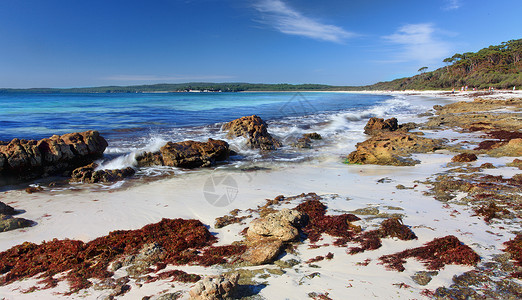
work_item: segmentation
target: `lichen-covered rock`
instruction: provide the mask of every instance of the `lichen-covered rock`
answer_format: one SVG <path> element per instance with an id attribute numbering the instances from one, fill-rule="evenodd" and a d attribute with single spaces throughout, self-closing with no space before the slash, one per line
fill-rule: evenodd
<path id="1" fill-rule="evenodd" d="M 11 142 L 0 144 L 0 175 L 14 177 L 23 179 L 34 178 L 44 175 L 51 174 L 57 174 L 61 172 L 71 170 L 79 166 L 87 164 L 102 156 L 104 151 L 108 145 L 105 139 L 96 131 L 85 131 L 87 132 L 65 134 L 61 136 L 56 135 L 39 141 L 14 139 Z"/>
<path id="2" fill-rule="evenodd" d="M 207 142 L 187 141 L 175 143 L 169 142 L 160 149 L 160 151 L 152 153 L 148 152 L 140 155 L 136 158 L 139 166 L 161 165 L 184 168 L 189 168 L 208 167 L 213 165 L 217 162 L 227 160 L 230 154 L 229 145 L 225 141 L 215 140 L 209 138 Z"/>
<path id="3" fill-rule="evenodd" d="M 245 137 L 247 140 L 247 145 L 253 148 L 264 150 L 274 150 L 282 146 L 281 142 L 271 136 L 268 132 L 266 123 L 257 115 L 253 115 L 251 116 L 247 116 L 234 120 L 223 125 L 222 129 L 228 132 L 228 137 Z"/>
<path id="4" fill-rule="evenodd" d="M 12 215 L 16 214 L 16 212 L 14 208 L 0 201 L 0 215 Z"/>
<path id="5" fill-rule="evenodd" d="M 227 299 L 232 297 L 237 287 L 239 278 L 239 274 L 233 273 L 234 274 L 229 274 L 214 276 L 208 276 L 197 282 L 195 286 L 189 291 L 190 299 L 197 300 L 214 300 Z"/>
<path id="6" fill-rule="evenodd" d="M 106 170 L 95 170 L 98 166 L 95 162 L 90 164 L 76 169 L 72 171 L 71 181 L 75 182 L 92 183 L 105 183 L 119 181 L 131 176 L 135 175 L 135 170 L 130 167 L 124 169 Z"/>
<path id="7" fill-rule="evenodd" d="M 305 215 L 296 210 L 282 209 L 282 210 L 268 215 L 264 218 L 255 219 L 250 224 L 247 234 L 248 238 L 253 239 L 257 239 L 261 237 L 275 238 L 285 242 L 295 240 L 299 235 L 298 227 L 302 226 L 306 219 Z"/>
<path id="8" fill-rule="evenodd" d="M 475 161 L 477 160 L 477 156 L 475 154 L 469 153 L 462 153 L 455 156 L 450 160 L 453 162 L 470 162 Z"/>
<path id="9" fill-rule="evenodd" d="M 442 148 L 443 144 L 441 140 L 437 140 L 421 137 L 417 135 L 401 132 L 389 132 L 376 135 L 365 141 L 356 145 L 357 149 L 348 155 L 348 162 L 354 164 L 369 164 L 386 165 L 407 166 L 414 165 L 418 162 L 408 157 L 410 153 L 422 153 L 431 152 Z"/>
<path id="10" fill-rule="evenodd" d="M 260 265 L 270 263 L 277 259 L 282 250 L 284 245 L 282 240 L 274 238 L 258 238 L 254 239 L 249 239 L 247 242 L 247 249 L 241 258 L 246 261 L 254 265 Z"/>
<path id="11" fill-rule="evenodd" d="M 4 215 L 0 214 L 0 232 L 4 232 L 21 228 L 29 227 L 33 225 L 33 221 L 28 220 L 23 218 L 15 218 L 9 215 Z"/>
<path id="12" fill-rule="evenodd" d="M 385 120 L 383 118 L 371 117 L 367 123 L 364 128 L 364 133 L 369 135 L 373 135 L 378 134 L 382 132 L 387 132 L 394 131 L 398 130 L 399 127 L 398 122 L 396 118 L 392 118 Z"/>

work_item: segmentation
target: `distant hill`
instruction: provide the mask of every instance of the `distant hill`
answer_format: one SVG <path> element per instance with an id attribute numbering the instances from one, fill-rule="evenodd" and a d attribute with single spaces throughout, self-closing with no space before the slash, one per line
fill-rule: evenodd
<path id="1" fill-rule="evenodd" d="M 172 84 L 163 84 L 124 86 L 110 86 L 60 89 L 50 88 L 16 89 L 0 89 L 0 94 L 5 93 L 135 93 L 203 91 L 211 92 L 274 91 L 349 91 L 372 90 L 432 90 L 457 88 L 464 86 L 481 89 L 492 87 L 506 89 L 516 86 L 522 89 L 522 39 L 504 42 L 500 45 L 485 48 L 475 53 L 471 52 L 457 54 L 443 60 L 447 65 L 434 71 L 426 72 L 426 67 L 419 68 L 420 74 L 412 77 L 402 78 L 391 81 L 378 83 L 366 86 L 335 86 L 319 84 L 263 84 L 241 83 L 211 83 L 199 82 Z"/>
<path id="2" fill-rule="evenodd" d="M 419 90 L 434 89 L 446 89 L 457 88 L 464 86 L 481 89 L 492 87 L 499 89 L 507 89 L 516 86 L 522 88 L 522 39 L 504 42 L 500 45 L 485 48 L 475 53 L 471 52 L 460 54 L 456 54 L 449 58 L 443 60 L 448 65 L 434 71 L 424 73 L 411 77 L 398 79 L 387 82 L 380 82 L 376 84 L 365 87 L 365 89 L 374 90 L 404 90 L 415 89 Z"/>
<path id="3" fill-rule="evenodd" d="M 219 92 L 264 91 L 314 91 L 350 89 L 350 87 L 340 87 L 318 84 L 301 84 L 297 85 L 289 84 L 262 84 L 240 83 L 215 83 L 193 82 L 191 83 L 169 84 L 137 85 L 135 86 L 110 86 L 96 87 L 74 88 L 59 89 L 51 88 L 13 89 L 0 89 L 0 93 L 90 93 L 139 93 L 162 92 L 183 92 L 195 91 L 205 92 Z"/>

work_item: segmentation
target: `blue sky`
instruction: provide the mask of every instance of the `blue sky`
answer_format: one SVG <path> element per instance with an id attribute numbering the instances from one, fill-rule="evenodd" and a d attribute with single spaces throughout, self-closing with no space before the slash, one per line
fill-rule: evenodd
<path id="1" fill-rule="evenodd" d="M 442 60 L 458 52 L 476 51 L 487 46 L 522 37 L 522 0 L 482 0 L 367 0 L 363 1 L 339 0 L 323 1 L 301 0 L 156 0 L 141 1 L 121 0 L 88 1 L 72 0 L 0 0 L 0 87 L 68 87 L 190 82 L 319 83 L 338 85 L 363 85 L 416 74 L 419 68 L 426 66 L 431 70 L 443 66 Z"/>

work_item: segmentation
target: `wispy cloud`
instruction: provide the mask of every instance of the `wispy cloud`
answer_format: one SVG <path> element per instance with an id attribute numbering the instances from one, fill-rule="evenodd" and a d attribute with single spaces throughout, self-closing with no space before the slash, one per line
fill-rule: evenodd
<path id="1" fill-rule="evenodd" d="M 338 26 L 320 23 L 321 22 L 305 16 L 298 11 L 288 6 L 287 4 L 280 0 L 262 0 L 254 4 L 255 9 L 260 12 L 263 19 L 258 21 L 273 27 L 279 31 L 285 34 L 301 36 L 317 40 L 341 43 L 347 38 L 354 36 L 354 34 L 349 32 Z"/>
<path id="2" fill-rule="evenodd" d="M 114 81 L 152 81 L 156 82 L 177 81 L 181 81 L 202 80 L 222 80 L 235 78 L 233 76 L 219 75 L 213 75 L 197 76 L 189 75 L 169 76 L 147 75 L 114 75 L 106 77 L 100 79 Z"/>
<path id="3" fill-rule="evenodd" d="M 399 45 L 398 51 L 394 60 L 402 62 L 411 61 L 415 61 L 427 64 L 438 62 L 451 52 L 451 45 L 436 38 L 437 30 L 433 24 L 409 24 L 401 27 L 393 34 L 382 37 L 386 40 L 391 43 Z"/>
<path id="4" fill-rule="evenodd" d="M 462 0 L 444 0 L 445 4 L 446 5 L 442 8 L 445 10 L 454 10 L 458 9 L 462 6 L 461 1 Z"/>

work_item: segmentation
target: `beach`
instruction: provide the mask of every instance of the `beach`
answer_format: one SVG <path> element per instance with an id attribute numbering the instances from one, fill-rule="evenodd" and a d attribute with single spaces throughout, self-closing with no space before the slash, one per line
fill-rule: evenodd
<path id="1" fill-rule="evenodd" d="M 472 174 L 477 178 L 490 175 L 503 180 L 516 177 L 521 169 L 511 164 L 518 156 L 478 154 L 476 160 L 464 163 L 451 162 L 453 157 L 463 151 L 471 149 L 485 139 L 483 131 L 465 131 L 445 126 L 419 127 L 412 130 L 429 139 L 446 139 L 445 144 L 454 146 L 426 153 L 412 153 L 410 158 L 419 162 L 408 166 L 346 164 L 346 156 L 356 149 L 356 144 L 369 138 L 362 132 L 369 115 L 359 115 L 355 126 L 345 139 L 340 131 L 335 132 L 335 142 L 327 140 L 335 125 L 333 120 L 321 131 L 327 141 L 312 148 L 306 158 L 281 153 L 278 163 L 271 163 L 273 157 L 257 156 L 257 159 L 218 165 L 187 172 L 166 173 L 151 179 L 144 175 L 138 181 L 109 184 L 76 184 L 66 188 L 41 185 L 44 191 L 28 194 L 24 188 L 5 190 L 0 196 L 0 201 L 24 212 L 16 216 L 37 222 L 35 226 L 0 233 L 0 252 L 28 241 L 37 244 L 54 239 L 72 239 L 86 243 L 117 230 L 135 230 L 164 219 L 195 219 L 203 223 L 217 240 L 214 247 L 245 241 L 243 230 L 263 214 L 259 207 L 281 195 L 290 200 L 277 202 L 270 207 L 276 212 L 284 208 L 293 209 L 315 193 L 326 207 L 328 215 L 352 214 L 361 219 L 351 223 L 364 231 L 377 230 L 384 219 L 397 218 L 415 233 L 416 239 L 405 240 L 395 237 L 383 237 L 381 247 L 349 255 L 349 248 L 357 246 L 357 241 L 349 241 L 342 246 L 336 246 L 334 237 L 324 234 L 317 243 L 305 238 L 292 242 L 273 262 L 259 265 L 238 264 L 192 265 L 168 265 L 165 270 L 178 270 L 201 276 L 238 272 L 244 299 L 343 299 L 347 298 L 418 299 L 433 298 L 437 289 L 455 284 L 454 277 L 479 268 L 505 254 L 504 243 L 514 238 L 520 227 L 518 209 L 510 208 L 510 218 L 496 218 L 486 222 L 472 204 L 457 202 L 471 193 L 457 190 L 450 200 L 442 201 L 432 192 L 440 174 Z M 436 270 L 430 270 L 420 260 L 408 258 L 402 272 L 391 269 L 379 258 L 413 248 L 420 247 L 437 238 L 453 236 L 473 250 L 481 258 L 477 265 L 447 264 Z M 30 278 L 0 286 L 0 298 L 9 299 L 78 299 L 109 299 L 115 288 L 101 288 L 95 284 L 72 294 L 66 294 L 69 288 L 65 279 L 49 289 L 31 289 L 40 279 Z M 151 282 L 130 276 L 124 293 L 111 296 L 118 299 L 187 299 L 195 283 L 171 281 L 170 277 Z M 425 123 L 438 112 L 430 107 L 461 101 L 472 101 L 474 93 L 453 95 L 447 92 L 409 92 L 393 93 L 412 106 L 422 96 L 424 114 L 420 111 L 401 115 L 397 112 L 399 124 L 411 122 Z M 508 277 L 511 272 L 506 269 L 484 286 L 469 285 L 479 294 L 488 296 L 487 289 L 515 298 L 522 283 L 519 278 Z M 216 218 L 227 215 L 235 209 L 235 217 L 245 217 L 238 222 L 216 229 Z M 289 126 L 280 126 L 276 120 L 268 122 L 270 134 L 282 136 Z M 505 92 L 484 96 L 489 99 L 520 98 L 521 94 Z M 421 284 L 411 277 L 431 271 L 428 281 Z M 128 278 L 124 267 L 114 271 L 113 279 Z M 514 109 L 506 112 L 520 118 L 520 110 Z M 317 120 L 315 130 L 325 127 Z M 508 281 L 511 288 L 500 289 Z M 295 136 L 310 130 L 296 131 Z M 343 122 L 350 116 L 342 114 Z M 168 298 L 160 298 L 166 294 L 173 294 Z M 241 139 L 236 139 L 237 145 L 242 143 Z M 390 95 L 385 92 L 372 94 Z"/>

